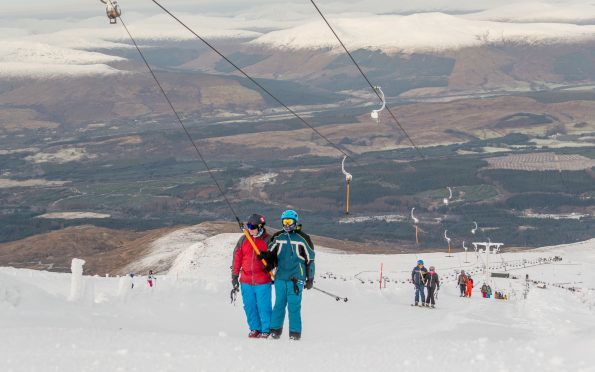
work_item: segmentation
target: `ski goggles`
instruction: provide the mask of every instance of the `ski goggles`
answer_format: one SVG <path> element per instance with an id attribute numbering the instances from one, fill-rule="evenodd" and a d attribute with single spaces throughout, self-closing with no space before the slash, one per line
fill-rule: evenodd
<path id="1" fill-rule="evenodd" d="M 260 225 L 256 225 L 248 223 L 246 225 L 249 230 L 255 230 L 260 228 Z"/>
<path id="2" fill-rule="evenodd" d="M 283 226 L 290 226 L 295 224 L 297 222 L 293 219 L 289 218 L 284 218 L 286 219 L 282 219 L 282 222 Z"/>

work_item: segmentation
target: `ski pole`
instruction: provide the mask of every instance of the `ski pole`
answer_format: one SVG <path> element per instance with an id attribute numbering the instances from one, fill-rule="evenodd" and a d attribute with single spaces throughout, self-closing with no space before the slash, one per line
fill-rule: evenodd
<path id="1" fill-rule="evenodd" d="M 331 297 L 334 297 L 336 300 L 337 301 L 343 300 L 345 302 L 349 301 L 347 297 L 341 297 L 321 289 L 314 286 L 312 288 L 327 295 Z"/>
<path id="2" fill-rule="evenodd" d="M 237 297 L 237 293 L 239 290 L 239 288 L 235 287 L 231 290 L 230 296 L 231 298 L 231 304 L 234 304 L 235 306 L 235 302 Z"/>

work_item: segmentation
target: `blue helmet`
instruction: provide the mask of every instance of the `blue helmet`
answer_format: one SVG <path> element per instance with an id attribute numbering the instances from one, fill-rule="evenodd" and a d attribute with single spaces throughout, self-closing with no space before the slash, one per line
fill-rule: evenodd
<path id="1" fill-rule="evenodd" d="M 291 232 L 295 230 L 297 226 L 298 220 L 298 213 L 293 210 L 287 210 L 282 213 L 281 217 L 282 227 L 283 225 L 283 230 L 287 232 Z"/>
<path id="2" fill-rule="evenodd" d="M 419 265 L 421 265 L 419 264 L 424 265 L 424 261 L 420 259 L 420 260 L 417 261 L 417 264 Z"/>
<path id="3" fill-rule="evenodd" d="M 296 221 L 296 223 L 299 219 L 297 212 L 296 212 L 293 210 L 287 210 L 283 212 L 281 216 L 281 219 L 292 219 Z"/>

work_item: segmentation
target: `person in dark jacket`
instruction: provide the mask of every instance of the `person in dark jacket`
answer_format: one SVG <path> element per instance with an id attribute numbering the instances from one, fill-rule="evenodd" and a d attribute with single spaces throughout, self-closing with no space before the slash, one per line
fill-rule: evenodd
<path id="1" fill-rule="evenodd" d="M 460 274 L 458 277 L 458 283 L 460 290 L 460 297 L 464 297 L 466 292 L 467 280 L 468 278 L 464 270 L 461 270 Z"/>
<path id="2" fill-rule="evenodd" d="M 261 256 L 267 261 L 267 269 L 276 267 L 275 282 L 275 301 L 271 321 L 271 337 L 278 339 L 281 335 L 287 309 L 289 321 L 289 338 L 293 340 L 300 340 L 302 331 L 301 306 L 303 289 L 312 289 L 315 271 L 315 253 L 310 237 L 301 230 L 298 221 L 298 214 L 292 210 L 287 210 L 282 213 L 281 219 L 283 230 L 275 235 L 269 246 L 269 250 Z"/>
<path id="3" fill-rule="evenodd" d="M 435 295 L 436 291 L 440 289 L 440 280 L 438 275 L 435 271 L 434 266 L 430 266 L 429 271 L 426 277 L 426 285 L 428 292 L 426 298 L 426 306 L 431 306 L 433 309 L 435 306 Z"/>
<path id="4" fill-rule="evenodd" d="M 423 260 L 417 260 L 417 266 L 413 268 L 411 275 L 411 280 L 415 287 L 415 306 L 418 306 L 420 298 L 421 300 L 421 306 L 425 306 L 425 295 L 424 286 L 425 288 L 427 270 L 424 266 Z"/>
<path id="5" fill-rule="evenodd" d="M 242 235 L 238 241 L 233 253 L 232 270 L 232 285 L 236 291 L 240 286 L 244 309 L 250 331 L 248 337 L 253 338 L 268 338 L 270 331 L 270 324 L 272 309 L 272 282 L 271 277 L 258 257 L 252 245 L 245 235 Z M 263 216 L 254 213 L 248 219 L 246 225 L 253 242 L 261 252 L 266 252 L 271 239 L 265 228 L 265 220 Z"/>

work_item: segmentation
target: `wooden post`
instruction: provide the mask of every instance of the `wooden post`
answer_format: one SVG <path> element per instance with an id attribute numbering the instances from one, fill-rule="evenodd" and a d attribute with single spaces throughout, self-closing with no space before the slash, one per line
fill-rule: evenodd
<path id="1" fill-rule="evenodd" d="M 416 245 L 419 245 L 419 229 L 417 225 L 413 225 L 415 226 L 416 242 Z"/>
<path id="2" fill-rule="evenodd" d="M 345 210 L 345 214 L 349 214 L 349 209 L 350 191 L 350 180 L 347 180 L 346 183 L 346 199 Z"/>

